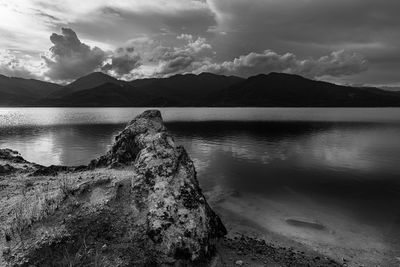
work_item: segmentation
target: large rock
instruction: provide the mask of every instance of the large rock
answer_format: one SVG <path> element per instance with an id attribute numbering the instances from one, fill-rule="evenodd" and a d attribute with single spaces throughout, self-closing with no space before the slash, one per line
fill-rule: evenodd
<path id="1" fill-rule="evenodd" d="M 133 164 L 138 177 L 132 183 L 132 194 L 140 207 L 148 212 L 146 223 L 147 227 L 146 232 L 162 253 L 178 258 L 196 260 L 209 254 L 216 238 L 225 235 L 226 231 L 218 216 L 214 213 L 207 203 L 200 189 L 196 176 L 196 172 L 193 163 L 182 146 L 176 146 L 170 134 L 168 133 L 158 110 L 148 110 L 135 118 L 116 138 L 115 143 L 107 154 L 91 162 L 90 167 L 117 166 Z"/>
<path id="2" fill-rule="evenodd" d="M 169 264 L 177 264 L 190 265 L 196 262 L 206 262 L 212 254 L 216 240 L 226 234 L 226 230 L 218 216 L 214 213 L 205 200 L 198 183 L 194 166 L 184 148 L 176 145 L 164 125 L 159 110 L 150 110 L 136 117 L 117 137 L 112 149 L 105 155 L 91 162 L 86 170 L 61 171 L 54 177 L 45 176 L 38 173 L 34 176 L 21 176 L 9 177 L 6 183 L 0 185 L 3 189 L 1 213 L 0 221 L 5 237 L 0 243 L 3 253 L 0 265 L 4 263 L 14 266 L 48 266 L 102 263 L 102 266 L 143 266 Z"/>

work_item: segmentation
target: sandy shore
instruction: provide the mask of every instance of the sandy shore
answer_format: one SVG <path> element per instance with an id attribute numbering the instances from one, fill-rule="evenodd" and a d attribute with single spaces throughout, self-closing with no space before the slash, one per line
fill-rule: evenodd
<path id="1" fill-rule="evenodd" d="M 354 232 L 339 223 L 339 218 L 333 219 L 321 216 L 323 224 L 311 217 L 289 217 L 297 212 L 282 204 L 254 196 L 248 196 L 237 193 L 208 192 L 208 196 L 213 207 L 221 217 L 229 233 L 228 238 L 234 243 L 238 241 L 242 235 L 257 240 L 261 240 L 274 249 L 276 254 L 284 256 L 271 257 L 278 259 L 275 265 L 267 260 L 267 266 L 301 266 L 301 258 L 296 258 L 299 254 L 307 258 L 305 266 L 342 266 L 400 266 L 393 250 L 388 250 L 380 240 L 368 235 L 369 228 L 360 227 Z M 282 261 L 288 253 L 295 256 L 297 264 L 291 265 L 291 261 Z M 254 255 L 250 252 L 250 258 L 245 256 L 248 266 L 255 266 L 260 262 L 252 262 Z M 230 258 L 240 259 L 242 254 L 234 255 Z M 313 265 L 316 259 L 326 259 Z M 299 207 L 305 203 L 298 202 Z M 232 241 L 234 237 L 239 239 Z M 317 213 L 319 208 L 315 207 Z M 298 209 L 297 213 L 301 213 Z"/>
<path id="2" fill-rule="evenodd" d="M 240 265 L 247 266 L 333 266 L 346 266 L 346 262 L 342 264 L 334 260 L 319 253 L 309 249 L 305 246 L 299 243 L 268 231 L 264 229 L 250 220 L 222 208 L 218 208 L 217 211 L 225 223 L 228 230 L 228 234 L 226 238 L 219 243 L 217 247 L 217 255 L 215 261 L 211 266 L 236 266 Z"/>

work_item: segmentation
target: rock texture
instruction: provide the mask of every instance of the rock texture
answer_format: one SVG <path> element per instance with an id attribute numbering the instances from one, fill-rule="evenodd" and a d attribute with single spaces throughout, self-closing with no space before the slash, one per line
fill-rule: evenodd
<path id="1" fill-rule="evenodd" d="M 0 149 L 0 175 L 5 175 L 17 172 L 29 172 L 33 170 L 35 170 L 41 167 L 40 165 L 32 163 L 27 161 L 16 151 L 9 149 Z"/>
<path id="2" fill-rule="evenodd" d="M 159 110 L 148 110 L 134 119 L 116 138 L 115 143 L 107 154 L 91 162 L 90 168 L 109 166 L 113 167 L 133 164 L 138 177 L 131 184 L 132 192 L 138 205 L 148 211 L 146 223 L 146 232 L 156 245 L 159 251 L 175 258 L 196 260 L 210 254 L 214 244 L 215 238 L 225 235 L 226 231 L 221 221 L 210 208 L 202 193 L 197 180 L 194 166 L 183 147 L 175 145 L 173 139 L 167 131 L 162 120 Z"/>
<path id="3" fill-rule="evenodd" d="M 2 169 L 7 175 L 0 174 L 0 219 L 3 235 L 0 245 L 3 252 L 0 265 L 17 266 L 123 266 L 188 265 L 201 264 L 208 260 L 213 252 L 216 240 L 226 234 L 226 230 L 218 216 L 214 213 L 205 200 L 198 183 L 194 166 L 184 148 L 176 145 L 164 125 L 159 110 L 149 110 L 135 118 L 117 137 L 112 149 L 105 155 L 91 162 L 87 168 L 73 168 L 53 167 L 45 172 L 42 166 L 34 165 L 27 166 L 26 172 L 13 172 L 13 159 L 18 164 L 29 164 L 13 152 L 1 151 L 0 159 L 4 158 Z"/>

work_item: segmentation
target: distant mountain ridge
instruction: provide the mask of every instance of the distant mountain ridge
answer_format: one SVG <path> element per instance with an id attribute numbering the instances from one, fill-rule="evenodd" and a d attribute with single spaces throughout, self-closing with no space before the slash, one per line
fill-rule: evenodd
<path id="1" fill-rule="evenodd" d="M 361 107 L 400 106 L 400 95 L 394 92 L 385 91 L 377 88 L 366 88 L 343 86 L 321 81 L 311 80 L 298 75 L 271 72 L 270 74 L 261 74 L 253 76 L 230 87 L 222 90 L 217 93 L 208 97 L 208 101 L 212 101 L 216 99 L 215 106 L 236 106 L 269 107 Z"/>
<path id="2" fill-rule="evenodd" d="M 234 76 L 226 76 L 209 73 L 193 74 L 180 74 L 165 78 L 155 78 L 139 79 L 131 81 L 122 81 L 100 72 L 95 72 L 80 78 L 65 86 L 34 80 L 8 77 L 0 75 L 0 106 L 25 106 L 100 107 L 147 107 L 152 106 L 173 107 L 183 107 L 187 106 L 200 107 L 400 107 L 400 93 L 369 87 L 355 87 L 338 85 L 326 82 L 311 80 L 298 75 L 279 73 L 260 74 L 246 79 Z"/>
<path id="3" fill-rule="evenodd" d="M 11 77 L 0 75 L 0 106 L 11 106 L 26 105 L 46 96 L 62 87 L 61 85 L 32 79 L 27 79 Z"/>
<path id="4" fill-rule="evenodd" d="M 129 84 L 135 87 L 140 91 L 156 96 L 162 97 L 181 104 L 179 105 L 196 106 L 204 104 L 204 100 L 208 95 L 217 93 L 220 90 L 231 86 L 244 79 L 233 76 L 226 76 L 207 73 L 202 73 L 198 75 L 192 74 L 180 74 L 165 78 L 146 80 L 135 80 L 130 82 Z"/>
<path id="5" fill-rule="evenodd" d="M 137 89 L 126 84 L 121 84 L 123 85 L 108 82 L 93 88 L 75 91 L 58 98 L 46 98 L 36 103 L 39 106 L 77 107 L 120 107 L 137 106 L 141 107 L 158 106 L 162 106 L 173 104 L 167 99 L 146 94 L 146 93 L 138 91 Z"/>
<path id="6" fill-rule="evenodd" d="M 90 74 L 85 76 L 84 76 L 65 86 L 59 89 L 48 96 L 50 98 L 54 98 L 58 99 L 68 94 L 83 90 L 88 89 L 94 88 L 107 83 L 121 85 L 126 83 L 117 79 L 101 72 L 94 72 Z"/>

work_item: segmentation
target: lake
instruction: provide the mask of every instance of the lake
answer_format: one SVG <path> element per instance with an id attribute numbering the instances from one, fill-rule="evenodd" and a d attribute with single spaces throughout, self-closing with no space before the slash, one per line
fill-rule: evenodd
<path id="1" fill-rule="evenodd" d="M 195 163 L 199 181 L 214 208 L 223 214 L 232 214 L 265 230 L 265 235 L 273 233 L 305 245 L 338 259 L 346 258 L 352 266 L 365 265 L 398 266 L 400 253 L 400 109 L 396 108 L 161 108 L 162 114 L 176 141 L 184 146 Z M 28 160 L 41 164 L 79 165 L 86 164 L 92 159 L 105 153 L 112 143 L 115 135 L 136 115 L 142 112 L 145 108 L 0 108 L 0 147 L 17 150 Z M 297 221 L 314 222 L 322 227 L 295 223 Z"/>

